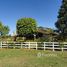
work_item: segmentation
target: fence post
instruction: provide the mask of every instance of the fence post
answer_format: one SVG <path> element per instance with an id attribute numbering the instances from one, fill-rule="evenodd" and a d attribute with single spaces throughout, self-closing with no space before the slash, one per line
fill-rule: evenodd
<path id="1" fill-rule="evenodd" d="M 54 48 L 54 42 L 52 42 L 53 44 L 53 51 L 55 51 Z"/>
<path id="2" fill-rule="evenodd" d="M 28 42 L 29 44 L 28 48 L 30 49 L 30 42 Z"/>
<path id="3" fill-rule="evenodd" d="M 22 47 L 22 41 L 21 43 L 21 49 Z"/>
<path id="4" fill-rule="evenodd" d="M 37 49 L 37 41 L 36 43 L 36 51 Z"/>
<path id="5" fill-rule="evenodd" d="M 0 43 L 2 49 L 2 40 Z"/>
<path id="6" fill-rule="evenodd" d="M 45 50 L 45 41 L 44 43 L 44 52 Z"/>
<path id="7" fill-rule="evenodd" d="M 6 44 L 7 46 L 7 50 L 9 46 L 8 41 L 7 40 Z"/>
<path id="8" fill-rule="evenodd" d="M 62 50 L 63 53 L 63 47 L 61 48 Z"/>

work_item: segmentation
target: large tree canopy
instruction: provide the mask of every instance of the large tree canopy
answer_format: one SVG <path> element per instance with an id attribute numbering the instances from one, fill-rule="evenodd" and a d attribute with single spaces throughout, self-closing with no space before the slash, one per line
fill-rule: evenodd
<path id="1" fill-rule="evenodd" d="M 56 23 L 55 24 L 62 37 L 63 40 L 67 35 L 67 0 L 62 0 L 62 4 L 59 11 L 58 19 Z"/>
<path id="2" fill-rule="evenodd" d="M 17 35 L 23 35 L 31 33 L 29 34 L 31 34 L 36 32 L 37 28 L 37 24 L 35 19 L 31 18 L 22 18 L 18 20 L 17 23 L 16 27 Z"/>
<path id="3" fill-rule="evenodd" d="M 0 35 L 2 36 L 6 36 L 9 32 L 9 27 L 2 24 L 2 22 L 0 22 Z"/>

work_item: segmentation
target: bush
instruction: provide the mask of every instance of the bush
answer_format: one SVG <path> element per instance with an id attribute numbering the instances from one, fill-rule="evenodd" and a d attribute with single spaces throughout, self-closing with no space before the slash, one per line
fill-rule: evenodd
<path id="1" fill-rule="evenodd" d="M 48 42 L 50 40 L 48 38 L 40 37 L 42 38 L 38 38 L 37 41 L 38 42 Z"/>

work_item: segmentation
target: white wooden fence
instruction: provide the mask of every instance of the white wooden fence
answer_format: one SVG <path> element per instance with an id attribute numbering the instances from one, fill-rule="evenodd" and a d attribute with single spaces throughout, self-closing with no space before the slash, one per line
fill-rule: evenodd
<path id="1" fill-rule="evenodd" d="M 60 46 L 59 43 L 60 42 L 6 42 L 2 41 L 4 42 L 0 42 L 0 48 L 23 48 L 34 49 L 38 50 L 36 49 L 49 50 L 53 50 L 53 51 L 57 50 L 61 50 L 64 51 L 62 50 L 67 50 L 67 42 L 60 43 L 64 45 Z"/>

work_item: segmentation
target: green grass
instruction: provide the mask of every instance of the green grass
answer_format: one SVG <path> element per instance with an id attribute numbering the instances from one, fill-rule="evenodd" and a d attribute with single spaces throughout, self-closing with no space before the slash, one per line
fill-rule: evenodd
<path id="1" fill-rule="evenodd" d="M 63 52 L 59 51 L 54 52 L 50 51 L 36 50 L 22 49 L 0 49 L 0 67 L 67 67 L 67 52 Z M 43 55 L 39 56 L 37 55 L 41 53 L 41 54 Z"/>

